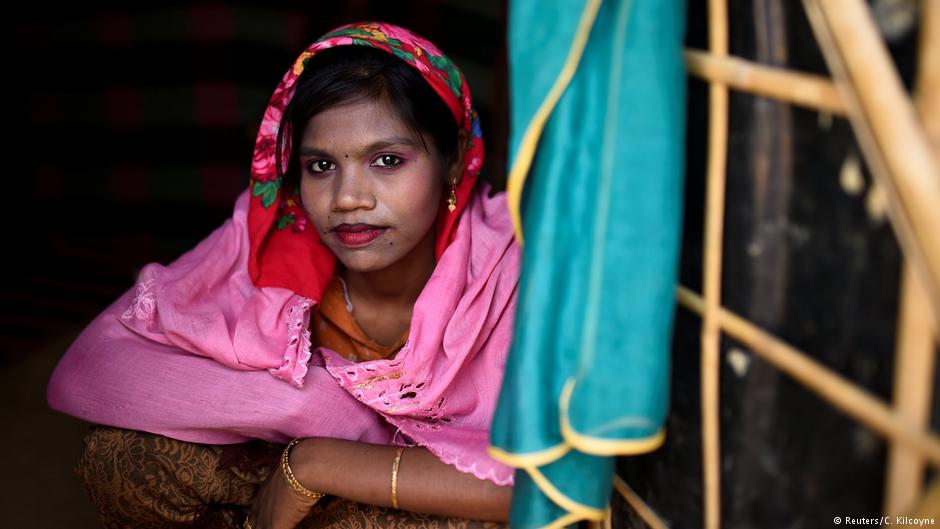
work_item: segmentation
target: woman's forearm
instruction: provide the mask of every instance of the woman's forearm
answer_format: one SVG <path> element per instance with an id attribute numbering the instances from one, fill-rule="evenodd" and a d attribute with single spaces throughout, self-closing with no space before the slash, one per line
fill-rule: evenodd
<path id="1" fill-rule="evenodd" d="M 411 511 L 492 521 L 508 521 L 512 487 L 500 487 L 491 482 L 479 479 L 442 462 L 427 450 L 418 446 L 403 449 L 397 476 L 397 498 L 399 508 Z M 298 480 L 309 489 L 372 505 L 390 506 L 391 476 L 396 447 L 325 438 L 305 439 L 291 450 L 290 464 Z"/>

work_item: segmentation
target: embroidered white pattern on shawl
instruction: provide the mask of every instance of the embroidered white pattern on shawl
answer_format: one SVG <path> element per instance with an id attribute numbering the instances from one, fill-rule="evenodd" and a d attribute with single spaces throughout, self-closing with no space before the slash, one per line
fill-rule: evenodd
<path id="1" fill-rule="evenodd" d="M 296 296 L 297 302 L 288 309 L 287 335 L 288 341 L 281 366 L 276 369 L 269 369 L 270 372 L 279 378 L 284 378 L 284 374 L 288 375 L 291 383 L 298 387 L 303 387 L 303 382 L 312 353 L 311 333 L 307 320 L 310 307 L 314 304 L 311 300 L 301 296 Z"/>
<path id="2" fill-rule="evenodd" d="M 134 299 L 130 307 L 122 314 L 122 319 L 126 320 L 130 320 L 135 317 L 141 320 L 148 320 L 152 319 L 156 304 L 153 289 L 155 283 L 155 279 L 149 279 L 138 284 Z"/>

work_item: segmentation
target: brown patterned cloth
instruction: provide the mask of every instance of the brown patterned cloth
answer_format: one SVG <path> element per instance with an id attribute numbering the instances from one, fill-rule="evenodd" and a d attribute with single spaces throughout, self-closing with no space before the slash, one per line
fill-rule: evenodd
<path id="1" fill-rule="evenodd" d="M 235 445 L 207 445 L 185 442 L 143 432 L 99 426 L 94 426 L 85 438 L 85 449 L 76 467 L 95 506 L 104 528 L 165 529 L 239 529 L 251 506 L 255 493 L 276 466 L 283 446 L 259 441 Z M 358 503 L 338 498 L 327 497 L 320 501 L 297 528 L 364 529 L 392 528 L 397 529 L 428 528 L 505 529 L 504 524 L 416 513 Z"/>

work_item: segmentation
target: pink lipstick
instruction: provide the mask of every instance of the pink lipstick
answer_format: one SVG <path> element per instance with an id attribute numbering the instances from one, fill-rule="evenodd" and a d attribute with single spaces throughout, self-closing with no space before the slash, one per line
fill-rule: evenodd
<path id="1" fill-rule="evenodd" d="M 369 244 L 387 230 L 387 228 L 365 224 L 343 224 L 333 229 L 341 244 L 348 247 L 362 247 Z"/>

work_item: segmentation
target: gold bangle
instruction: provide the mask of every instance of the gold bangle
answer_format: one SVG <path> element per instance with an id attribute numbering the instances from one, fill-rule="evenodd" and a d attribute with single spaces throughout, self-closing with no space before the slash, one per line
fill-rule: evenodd
<path id="1" fill-rule="evenodd" d="M 392 465 L 391 479 L 390 500 L 391 506 L 396 509 L 399 509 L 397 494 L 398 476 L 399 468 L 404 447 L 398 447 L 395 454 Z"/>
<path id="2" fill-rule="evenodd" d="M 317 501 L 322 498 L 326 494 L 312 491 L 303 486 L 295 477 L 289 463 L 289 454 L 292 447 L 302 440 L 298 438 L 290 442 L 283 452 L 280 460 L 282 473 L 289 486 L 296 492 L 306 497 Z"/>

